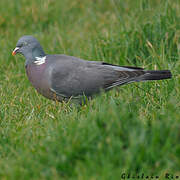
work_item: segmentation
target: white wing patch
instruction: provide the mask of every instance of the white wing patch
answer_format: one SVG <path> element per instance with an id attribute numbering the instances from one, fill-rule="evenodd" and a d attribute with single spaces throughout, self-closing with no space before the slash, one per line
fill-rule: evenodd
<path id="1" fill-rule="evenodd" d="M 33 62 L 37 65 L 39 65 L 44 64 L 46 59 L 46 56 L 42 57 L 35 57 L 36 61 Z"/>

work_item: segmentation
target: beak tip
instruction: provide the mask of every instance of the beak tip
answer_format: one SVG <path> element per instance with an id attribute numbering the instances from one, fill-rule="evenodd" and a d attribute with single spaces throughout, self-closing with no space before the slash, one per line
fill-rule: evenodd
<path id="1" fill-rule="evenodd" d="M 19 49 L 19 47 L 17 47 L 13 50 L 12 54 L 14 57 Z"/>

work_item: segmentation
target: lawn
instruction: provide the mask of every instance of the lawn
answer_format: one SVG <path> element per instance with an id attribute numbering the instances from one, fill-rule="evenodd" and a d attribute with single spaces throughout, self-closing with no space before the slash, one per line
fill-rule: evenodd
<path id="1" fill-rule="evenodd" d="M 166 172 L 180 177 L 180 4 L 179 0 L 67 0 L 62 1 L 48 0 L 0 0 L 0 7 L 0 140 L 0 179 L 83 179 L 120 179 L 129 174 L 137 179 L 141 176 L 157 176 L 161 179 L 165 179 Z M 37 93 L 26 77 L 24 65 L 25 59 L 19 55 L 12 57 L 11 53 L 20 37 L 29 34 L 35 36 L 41 43 L 46 53 L 51 54 L 66 54 L 89 60 L 99 60 L 120 65 L 139 66 L 148 69 L 168 69 L 172 71 L 173 76 L 171 80 L 137 83 L 122 86 L 107 93 L 103 93 L 80 107 L 74 104 L 59 103 L 48 100 Z"/>

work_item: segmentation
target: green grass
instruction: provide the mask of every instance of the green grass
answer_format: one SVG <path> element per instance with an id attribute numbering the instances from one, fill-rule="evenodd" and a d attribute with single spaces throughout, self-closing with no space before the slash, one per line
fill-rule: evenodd
<path id="1" fill-rule="evenodd" d="M 180 70 L 180 0 L 75 0 L 58 1 L 52 0 L 0 0 L 0 6 L 0 126 L 0 179 L 105 179 L 120 179 L 122 173 L 157 175 L 163 180 L 166 172 L 180 176 Z M 71 55 L 90 60 L 100 60 L 121 65 L 130 65 L 143 67 L 147 69 L 170 69 L 173 74 L 172 80 L 129 84 L 100 95 L 82 107 L 70 106 L 64 103 L 56 103 L 46 99 L 37 93 L 27 79 L 24 67 L 24 58 L 20 56 L 12 57 L 11 52 L 15 46 L 18 38 L 26 34 L 31 34 L 38 38 L 47 53 L 52 54 L 58 53 Z"/>

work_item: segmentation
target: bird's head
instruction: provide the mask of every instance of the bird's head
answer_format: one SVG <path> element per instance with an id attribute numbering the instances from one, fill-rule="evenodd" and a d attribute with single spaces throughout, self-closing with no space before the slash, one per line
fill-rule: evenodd
<path id="1" fill-rule="evenodd" d="M 38 40 L 32 36 L 30 35 L 24 35 L 26 36 L 22 36 L 18 41 L 15 48 L 12 53 L 12 55 L 17 55 L 15 54 L 19 53 L 25 56 L 26 60 L 34 59 L 36 57 L 40 57 L 45 56 L 45 54 Z"/>

